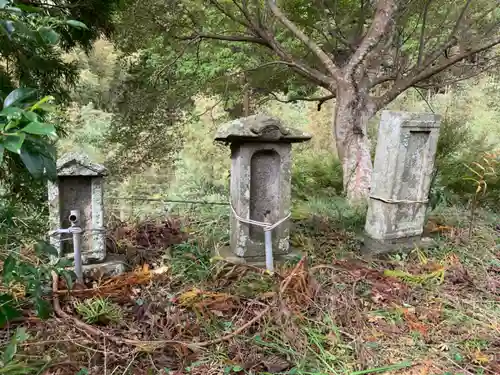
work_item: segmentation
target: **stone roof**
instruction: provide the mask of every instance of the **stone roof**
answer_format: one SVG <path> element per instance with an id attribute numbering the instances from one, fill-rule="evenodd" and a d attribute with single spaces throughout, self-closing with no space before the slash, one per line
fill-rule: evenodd
<path id="1" fill-rule="evenodd" d="M 299 130 L 288 127 L 282 123 L 280 119 L 274 118 L 265 114 L 257 114 L 248 117 L 237 119 L 222 125 L 218 130 L 215 137 L 215 141 L 226 142 L 241 141 L 270 142 L 278 142 L 291 143 L 308 141 L 312 136 Z"/>
<path id="2" fill-rule="evenodd" d="M 82 153 L 72 152 L 63 155 L 62 157 L 57 160 L 57 172 L 58 176 L 103 176 L 107 174 L 107 171 L 105 167 L 99 164 L 92 162 L 88 156 Z"/>

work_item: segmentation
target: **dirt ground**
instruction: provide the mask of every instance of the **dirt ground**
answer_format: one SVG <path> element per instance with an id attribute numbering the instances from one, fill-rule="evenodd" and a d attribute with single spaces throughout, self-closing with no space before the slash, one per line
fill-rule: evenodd
<path id="1" fill-rule="evenodd" d="M 499 233 L 494 226 L 483 225 L 475 230 L 473 238 L 466 238 L 467 229 L 444 225 L 439 219 L 433 220 L 427 230 L 435 236 L 436 247 L 373 259 L 360 256 L 358 236 L 324 219 L 297 222 L 292 237 L 293 245 L 304 253 L 303 257 L 280 267 L 273 276 L 251 266 L 231 264 L 210 256 L 214 243 L 183 232 L 181 221 L 149 222 L 132 226 L 119 225 L 109 233 L 109 250 L 126 254 L 134 268 L 132 272 L 109 279 L 89 280 L 88 284 L 71 290 L 59 279 L 54 286 L 55 316 L 45 321 L 32 317 L 27 310 L 24 322 L 12 324 L 6 335 L 22 323 L 31 337 L 18 349 L 20 361 L 37 369 L 39 374 L 176 374 L 324 374 L 357 375 L 368 374 L 433 375 L 500 374 L 500 264 Z M 94 312 L 94 320 L 81 307 L 85 300 Z"/>

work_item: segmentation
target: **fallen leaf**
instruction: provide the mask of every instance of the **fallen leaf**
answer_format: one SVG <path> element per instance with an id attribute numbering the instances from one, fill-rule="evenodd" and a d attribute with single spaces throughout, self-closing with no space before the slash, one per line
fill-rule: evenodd
<path id="1" fill-rule="evenodd" d="M 479 350 L 474 353 L 473 360 L 476 364 L 483 365 L 488 363 L 489 361 L 489 357 L 480 351 Z"/>

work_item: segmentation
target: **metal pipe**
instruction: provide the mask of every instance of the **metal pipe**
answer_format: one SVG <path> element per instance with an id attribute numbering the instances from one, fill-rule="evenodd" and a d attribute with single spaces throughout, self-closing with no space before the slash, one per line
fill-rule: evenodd
<path id="1" fill-rule="evenodd" d="M 81 252 L 81 236 L 82 230 L 79 226 L 79 221 L 80 215 L 79 210 L 71 210 L 69 219 L 71 223 L 70 230 L 73 236 L 74 260 L 75 267 L 74 269 L 78 282 L 83 283 L 82 255 Z"/>
<path id="2" fill-rule="evenodd" d="M 273 257 L 272 244 L 272 230 L 268 230 L 267 228 L 264 228 L 265 240 L 265 249 L 266 267 L 267 271 L 272 274 L 274 271 Z M 266 223 L 270 223 L 270 211 L 266 211 L 265 215 L 264 216 L 264 222 Z"/>

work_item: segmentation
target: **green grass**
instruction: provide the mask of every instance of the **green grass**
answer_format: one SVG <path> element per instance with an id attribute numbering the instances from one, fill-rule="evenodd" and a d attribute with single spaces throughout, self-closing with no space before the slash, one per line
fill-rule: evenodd
<path id="1" fill-rule="evenodd" d="M 113 303 L 107 299 L 95 297 L 81 301 L 83 302 L 77 301 L 75 304 L 75 309 L 85 322 L 90 324 L 94 324 L 98 323 L 103 324 L 115 324 L 120 322 L 123 317 L 123 313 L 119 305 Z"/>
<path id="2" fill-rule="evenodd" d="M 201 247 L 197 242 L 193 241 L 173 246 L 171 253 L 171 258 L 169 262 L 174 278 L 179 282 L 186 284 L 192 284 L 204 282 L 208 279 L 214 269 L 214 266 L 211 261 L 211 254 L 209 249 Z"/>

